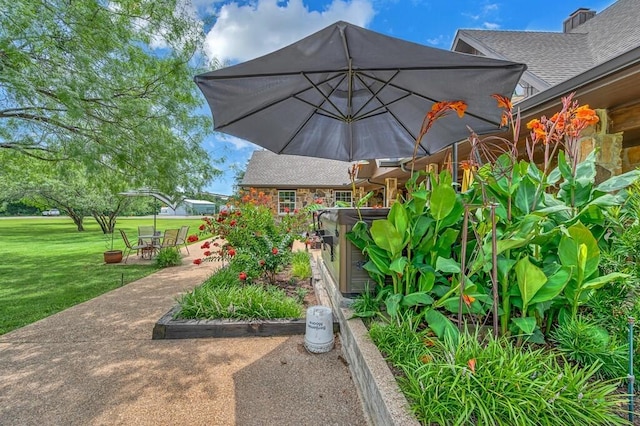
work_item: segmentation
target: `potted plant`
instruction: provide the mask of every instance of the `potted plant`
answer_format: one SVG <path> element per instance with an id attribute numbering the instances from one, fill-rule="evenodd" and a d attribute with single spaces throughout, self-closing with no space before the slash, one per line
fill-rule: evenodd
<path id="1" fill-rule="evenodd" d="M 114 240 L 114 233 L 113 228 L 110 234 L 105 234 L 105 238 L 107 245 L 107 249 L 103 254 L 104 258 L 104 262 L 108 264 L 116 263 L 120 263 L 122 260 L 123 254 L 122 250 L 114 250 L 113 246 Z"/>

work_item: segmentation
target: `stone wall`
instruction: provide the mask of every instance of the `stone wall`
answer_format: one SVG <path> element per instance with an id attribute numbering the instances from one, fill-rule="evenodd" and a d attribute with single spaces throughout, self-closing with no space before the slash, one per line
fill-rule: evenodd
<path id="1" fill-rule="evenodd" d="M 615 175 L 620 175 L 623 171 L 623 152 L 622 148 L 623 138 L 623 133 L 608 133 L 610 121 L 606 110 L 599 108 L 596 112 L 600 120 L 597 124 L 589 127 L 582 132 L 580 142 L 579 140 L 581 161 L 596 148 L 596 160 L 597 182 L 601 182 Z"/>

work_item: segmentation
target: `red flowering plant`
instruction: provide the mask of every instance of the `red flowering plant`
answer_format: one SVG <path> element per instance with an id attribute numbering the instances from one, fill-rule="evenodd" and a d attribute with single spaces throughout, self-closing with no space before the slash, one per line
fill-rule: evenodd
<path id="1" fill-rule="evenodd" d="M 216 236 L 215 238 L 224 240 L 225 244 L 206 241 L 202 247 L 208 249 L 217 244 L 216 250 L 205 251 L 203 259 L 197 259 L 197 264 L 206 261 L 227 261 L 236 271 L 245 273 L 245 281 L 249 282 L 261 276 L 271 282 L 275 281 L 275 276 L 290 259 L 290 248 L 293 242 L 294 234 L 287 232 L 282 223 L 274 217 L 273 213 L 265 204 L 256 203 L 239 203 L 227 209 L 214 218 L 203 218 L 202 233 L 209 233 Z M 264 264 L 260 264 L 259 260 L 264 260 Z"/>

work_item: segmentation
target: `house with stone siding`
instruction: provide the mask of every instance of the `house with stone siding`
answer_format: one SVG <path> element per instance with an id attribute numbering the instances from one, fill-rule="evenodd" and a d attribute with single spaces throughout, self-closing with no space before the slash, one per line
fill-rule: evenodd
<path id="1" fill-rule="evenodd" d="M 239 186 L 246 191 L 261 193 L 262 197 L 268 200 L 271 208 L 280 214 L 302 208 L 313 203 L 331 207 L 335 206 L 338 201 L 351 204 L 354 198 L 348 172 L 353 163 L 293 155 L 278 155 L 266 150 L 258 150 L 253 152 L 252 156 L 249 161 L 242 181 Z"/>
<path id="2" fill-rule="evenodd" d="M 528 66 L 519 83 L 513 97 L 514 109 L 520 109 L 523 124 L 543 115 L 549 117 L 561 109 L 561 98 L 573 93 L 580 105 L 588 105 L 598 113 L 601 122 L 584 131 L 582 137 L 582 155 L 585 156 L 595 148 L 599 180 L 640 167 L 640 24 L 640 0 L 618 0 L 598 13 L 593 10 L 581 8 L 570 14 L 563 23 L 558 23 L 559 31 L 551 32 L 463 29 L 457 31 L 452 47 L 452 51 L 524 63 Z M 408 165 L 411 159 L 395 159 L 375 162 L 378 167 L 368 167 L 358 176 L 366 182 L 397 182 L 400 186 L 409 176 Z M 445 167 L 455 169 L 455 163 L 469 158 L 470 147 L 466 141 L 461 141 L 455 146 L 419 160 L 415 167 L 441 169 Z M 524 141 L 528 134 L 526 127 L 522 126 L 520 140 Z"/>

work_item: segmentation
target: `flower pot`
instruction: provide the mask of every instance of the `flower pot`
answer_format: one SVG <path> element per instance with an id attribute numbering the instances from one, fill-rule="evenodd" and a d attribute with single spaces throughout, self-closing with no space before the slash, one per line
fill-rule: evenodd
<path id="1" fill-rule="evenodd" d="M 110 250 L 103 253 L 104 257 L 104 262 L 108 264 L 115 263 L 120 263 L 122 260 L 123 254 L 122 250 Z"/>

